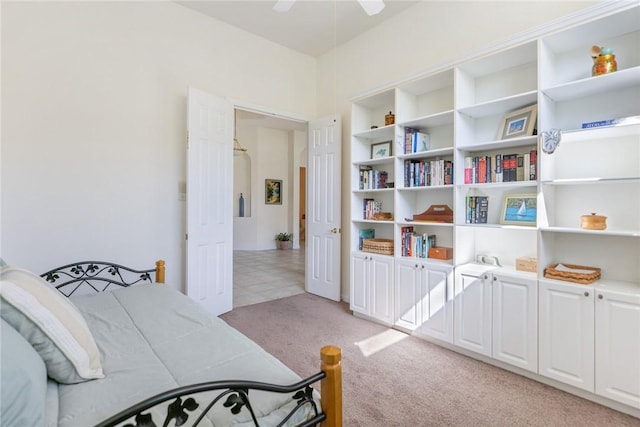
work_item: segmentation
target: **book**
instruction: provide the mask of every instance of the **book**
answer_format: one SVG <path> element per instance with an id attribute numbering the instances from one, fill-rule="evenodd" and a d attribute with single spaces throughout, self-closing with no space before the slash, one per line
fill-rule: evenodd
<path id="1" fill-rule="evenodd" d="M 529 179 L 533 181 L 537 180 L 537 149 L 536 151 L 535 149 L 530 151 L 530 157 L 529 155 L 530 162 Z"/>
<path id="2" fill-rule="evenodd" d="M 502 154 L 496 154 L 495 159 L 495 178 L 492 182 L 499 182 L 497 183 L 503 182 L 503 163 Z"/>
<path id="3" fill-rule="evenodd" d="M 475 223 L 483 224 L 487 224 L 488 212 L 488 196 L 476 196 L 476 218 L 475 216 L 476 221 Z"/>
<path id="4" fill-rule="evenodd" d="M 524 156 L 520 155 L 516 155 L 516 177 L 515 181 L 523 181 L 524 179 Z"/>
<path id="5" fill-rule="evenodd" d="M 428 151 L 430 146 L 430 141 L 429 134 L 424 133 L 417 131 L 412 134 L 412 152 L 414 153 Z"/>
<path id="6" fill-rule="evenodd" d="M 480 183 L 486 183 L 487 168 L 486 159 L 485 157 L 479 157 L 478 159 L 478 163 L 477 176 L 478 174 L 477 182 Z"/>
<path id="7" fill-rule="evenodd" d="M 408 154 L 412 153 L 413 141 L 413 134 L 417 132 L 418 132 L 418 130 L 413 128 L 407 127 L 405 128 L 404 129 L 404 154 Z"/>
<path id="8" fill-rule="evenodd" d="M 464 158 L 464 184 L 472 184 L 473 182 L 473 158 L 469 156 Z"/>

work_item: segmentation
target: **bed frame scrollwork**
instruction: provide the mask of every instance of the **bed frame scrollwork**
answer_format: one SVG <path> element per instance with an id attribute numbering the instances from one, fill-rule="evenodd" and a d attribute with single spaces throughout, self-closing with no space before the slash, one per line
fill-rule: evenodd
<path id="1" fill-rule="evenodd" d="M 165 283 L 165 264 L 164 260 L 157 260 L 155 269 L 137 270 L 117 264 L 98 261 L 83 261 L 65 265 L 51 270 L 40 275 L 67 297 L 82 289 L 84 291 L 102 292 L 116 286 L 125 287 L 140 283 L 154 283 Z M 156 273 L 153 280 L 151 273 Z"/>
<path id="2" fill-rule="evenodd" d="M 249 381 L 220 381 L 197 384 L 178 388 L 159 394 L 137 404 L 119 413 L 100 423 L 95 427 L 113 427 L 129 420 L 135 424 L 125 424 L 124 427 L 150 427 L 172 425 L 181 425 L 198 426 L 205 416 L 216 404 L 220 404 L 234 414 L 240 413 L 243 408 L 247 409 L 254 425 L 258 427 L 259 423 L 250 402 L 249 395 L 251 391 L 258 390 L 276 393 L 292 394 L 292 398 L 297 404 L 281 421 L 277 426 L 283 426 L 303 407 L 308 406 L 312 408 L 313 416 L 296 425 L 296 427 L 307 427 L 316 426 L 327 419 L 327 414 L 319 410 L 313 398 L 313 390 L 310 384 L 326 380 L 326 372 L 320 372 L 297 383 L 285 386 Z M 198 416 L 189 421 L 190 413 L 200 407 L 196 394 L 204 392 L 218 390 L 222 392 L 212 399 Z M 154 407 L 169 401 L 173 401 L 167 406 L 166 415 L 160 424 L 156 423 L 151 413 L 144 413 Z"/>

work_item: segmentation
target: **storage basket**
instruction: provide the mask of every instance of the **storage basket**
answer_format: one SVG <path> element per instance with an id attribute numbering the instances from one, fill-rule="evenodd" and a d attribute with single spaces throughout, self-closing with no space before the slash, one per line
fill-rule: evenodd
<path id="1" fill-rule="evenodd" d="M 367 252 L 380 254 L 387 255 L 394 255 L 394 245 L 392 239 L 373 238 L 371 239 L 364 239 L 362 246 L 362 251 Z"/>
<path id="2" fill-rule="evenodd" d="M 585 266 L 562 263 L 563 266 L 574 269 L 591 270 L 594 272 L 590 273 L 582 273 L 559 270 L 557 268 L 559 264 L 552 264 L 545 268 L 544 273 L 544 277 L 552 279 L 562 280 L 582 284 L 589 284 L 601 278 L 601 269 L 596 267 Z"/>

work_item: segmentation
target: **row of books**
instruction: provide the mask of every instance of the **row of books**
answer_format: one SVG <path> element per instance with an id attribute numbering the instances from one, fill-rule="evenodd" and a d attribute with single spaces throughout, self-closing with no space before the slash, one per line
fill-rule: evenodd
<path id="1" fill-rule="evenodd" d="M 430 147 L 430 139 L 429 134 L 424 133 L 417 129 L 406 127 L 404 130 L 404 153 L 407 154 L 428 151 Z"/>
<path id="2" fill-rule="evenodd" d="M 373 217 L 375 213 L 380 213 L 382 208 L 382 201 L 377 201 L 371 198 L 365 198 L 363 201 L 363 218 L 366 220 L 374 219 Z"/>
<path id="3" fill-rule="evenodd" d="M 405 257 L 424 258 L 428 258 L 429 249 L 436 246 L 436 235 L 430 235 L 426 233 L 421 234 L 415 233 L 413 226 L 406 226 L 401 228 L 401 255 Z"/>
<path id="4" fill-rule="evenodd" d="M 404 165 L 404 181 L 405 187 L 412 187 L 433 186 L 448 185 L 453 184 L 454 180 L 453 162 L 449 160 L 405 160 Z"/>
<path id="5" fill-rule="evenodd" d="M 465 196 L 465 223 L 470 224 L 486 224 L 488 216 L 488 196 Z"/>
<path id="6" fill-rule="evenodd" d="M 469 156 L 464 158 L 464 183 L 469 184 L 524 181 L 537 180 L 537 150 L 531 150 L 530 152 L 521 154 L 497 154 L 489 156 Z"/>
<path id="7" fill-rule="evenodd" d="M 384 171 L 376 170 L 369 166 L 361 166 L 359 173 L 359 189 L 376 189 L 385 188 L 387 182 L 388 176 L 388 172 Z"/>

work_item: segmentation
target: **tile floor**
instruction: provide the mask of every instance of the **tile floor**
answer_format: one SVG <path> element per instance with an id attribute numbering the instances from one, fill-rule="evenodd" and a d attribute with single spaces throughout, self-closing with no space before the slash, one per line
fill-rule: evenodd
<path id="1" fill-rule="evenodd" d="M 238 307 L 304 293 L 305 257 L 305 249 L 278 250 L 274 249 L 262 251 L 234 251 L 233 260 L 234 287 L 233 292 L 233 306 Z"/>

